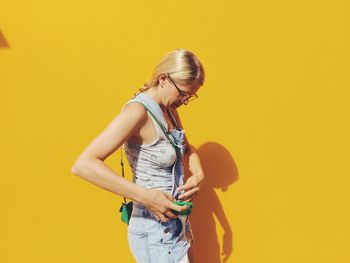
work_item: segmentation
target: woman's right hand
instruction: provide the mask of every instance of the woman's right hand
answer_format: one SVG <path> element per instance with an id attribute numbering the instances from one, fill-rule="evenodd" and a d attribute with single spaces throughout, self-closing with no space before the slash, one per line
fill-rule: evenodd
<path id="1" fill-rule="evenodd" d="M 147 209 L 151 211 L 157 220 L 161 220 L 163 222 L 167 222 L 170 218 L 174 218 L 178 217 L 174 213 L 170 211 L 171 209 L 180 212 L 185 210 L 189 207 L 185 206 L 180 206 L 174 203 L 176 200 L 173 196 L 166 192 L 161 191 L 156 189 L 147 189 L 146 193 L 143 198 L 142 203 Z"/>

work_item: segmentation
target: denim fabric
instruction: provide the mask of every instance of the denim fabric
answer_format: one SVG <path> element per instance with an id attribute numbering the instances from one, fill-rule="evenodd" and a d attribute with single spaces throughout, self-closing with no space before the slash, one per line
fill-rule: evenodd
<path id="1" fill-rule="evenodd" d="M 184 172 L 182 160 L 183 159 L 177 159 L 174 165 L 173 170 L 174 181 L 172 190 L 171 194 L 178 200 L 178 196 L 182 193 L 184 193 L 184 191 L 178 192 L 176 188 L 184 184 L 183 177 L 184 179 Z M 184 154 L 185 149 L 184 138 L 184 131 L 181 129 L 176 130 L 176 129 L 171 130 L 171 134 L 174 139 L 175 144 L 181 152 L 181 156 L 185 155 Z"/>
<path id="2" fill-rule="evenodd" d="M 134 201 L 132 215 L 129 222 L 128 229 L 128 240 L 130 249 L 134 257 L 138 263 L 179 263 L 187 254 L 188 249 L 191 245 L 191 234 L 190 223 L 187 216 L 181 215 L 174 219 L 171 219 L 167 222 L 162 222 L 156 219 L 150 211 L 141 204 Z"/>

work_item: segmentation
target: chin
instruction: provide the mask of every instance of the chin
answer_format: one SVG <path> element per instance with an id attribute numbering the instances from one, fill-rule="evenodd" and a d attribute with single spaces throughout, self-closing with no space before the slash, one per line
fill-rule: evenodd
<path id="1" fill-rule="evenodd" d="M 181 101 L 177 101 L 173 102 L 170 106 L 171 108 L 175 109 L 179 107 L 183 104 Z"/>

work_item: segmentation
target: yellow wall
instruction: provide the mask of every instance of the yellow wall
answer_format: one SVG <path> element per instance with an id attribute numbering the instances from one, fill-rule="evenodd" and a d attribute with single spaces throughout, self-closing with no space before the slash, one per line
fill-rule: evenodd
<path id="1" fill-rule="evenodd" d="M 208 181 L 195 202 L 192 222 L 198 245 L 197 254 L 198 262 L 218 262 L 222 251 L 229 255 L 227 262 L 242 263 L 272 263 L 349 262 L 350 228 L 349 130 L 350 126 L 349 85 L 349 1 L 344 1 L 67 1 L 18 1 L 2 0 L 0 11 L 0 85 L 1 89 L 0 242 L 0 262 L 8 263 L 23 262 L 92 263 L 133 262 L 127 243 L 126 226 L 120 219 L 118 211 L 122 198 L 71 174 L 70 170 L 74 160 L 91 141 L 119 112 L 121 107 L 150 75 L 153 67 L 164 53 L 175 48 L 184 48 L 194 51 L 205 65 L 207 80 L 199 92 L 199 100 L 179 109 L 189 141 L 200 151 Z M 119 174 L 119 150 L 105 161 Z"/>

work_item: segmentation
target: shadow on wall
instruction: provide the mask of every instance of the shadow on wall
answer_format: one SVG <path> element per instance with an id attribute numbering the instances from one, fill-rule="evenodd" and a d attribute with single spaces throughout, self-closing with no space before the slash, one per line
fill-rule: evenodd
<path id="1" fill-rule="evenodd" d="M 5 38 L 2 32 L 0 30 L 0 48 L 10 48 L 8 43 Z"/>
<path id="2" fill-rule="evenodd" d="M 219 189 L 225 193 L 229 186 L 238 180 L 238 170 L 231 155 L 228 150 L 218 143 L 212 142 L 207 142 L 197 149 L 192 146 L 197 152 L 201 161 L 205 176 L 205 180 L 201 185 L 200 191 L 198 195 L 193 201 L 194 206 L 193 211 L 190 217 L 194 238 L 194 243 L 189 252 L 191 263 L 211 263 L 226 262 L 232 253 L 233 249 L 233 236 L 231 227 L 214 189 Z M 222 239 L 223 248 L 220 248 L 214 218 L 214 214 L 224 231 Z M 191 174 L 186 166 L 185 174 Z"/>

